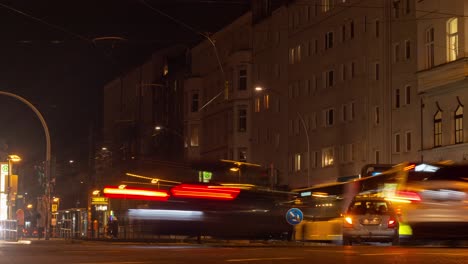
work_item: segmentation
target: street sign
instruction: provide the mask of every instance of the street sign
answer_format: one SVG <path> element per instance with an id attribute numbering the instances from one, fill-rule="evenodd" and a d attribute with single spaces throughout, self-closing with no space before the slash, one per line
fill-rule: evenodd
<path id="1" fill-rule="evenodd" d="M 297 208 L 292 208 L 288 210 L 286 214 L 286 219 L 288 223 L 292 225 L 296 225 L 300 223 L 303 219 L 303 214 L 301 210 Z"/>

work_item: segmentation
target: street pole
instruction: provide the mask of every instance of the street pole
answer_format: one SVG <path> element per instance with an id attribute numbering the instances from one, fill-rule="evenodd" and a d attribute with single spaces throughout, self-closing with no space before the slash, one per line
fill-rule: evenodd
<path id="1" fill-rule="evenodd" d="M 7 187 L 7 209 L 8 207 L 7 214 L 7 220 L 11 220 L 12 216 L 12 212 L 11 197 L 11 184 L 12 166 L 12 162 L 10 158 L 8 158 L 8 168 Z"/>
<path id="2" fill-rule="evenodd" d="M 50 200 L 51 196 L 50 183 L 50 170 L 51 150 L 50 133 L 46 122 L 42 115 L 34 105 L 22 97 L 12 93 L 0 91 L 0 95 L 3 95 L 15 98 L 22 102 L 32 109 L 35 114 L 36 114 L 42 125 L 44 130 L 46 141 L 46 155 L 45 168 L 46 188 L 45 195 L 47 200 L 46 203 L 46 207 L 45 235 L 45 239 L 48 240 L 49 236 L 48 232 L 50 219 Z"/>
<path id="3" fill-rule="evenodd" d="M 304 119 L 298 110 L 296 113 L 300 120 L 306 135 L 307 147 L 307 185 L 310 186 L 310 169 L 311 171 L 310 164 L 310 143 L 308 130 L 306 125 Z M 277 90 L 265 88 L 261 86 L 257 86 L 253 89 L 257 92 L 270 91 L 279 95 L 281 99 L 282 96 L 283 98 L 283 94 Z"/>
<path id="4" fill-rule="evenodd" d="M 307 147 L 307 185 L 309 188 L 310 184 L 310 169 L 311 171 L 310 164 L 310 150 L 309 137 L 308 130 L 306 126 L 305 122 L 302 116 L 298 111 L 297 114 L 300 120 L 306 135 Z"/>

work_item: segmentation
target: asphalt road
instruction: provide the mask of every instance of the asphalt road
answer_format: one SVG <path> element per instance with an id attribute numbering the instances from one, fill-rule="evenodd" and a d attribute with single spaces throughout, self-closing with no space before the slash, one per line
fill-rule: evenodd
<path id="1" fill-rule="evenodd" d="M 267 263 L 281 264 L 294 263 L 316 263 L 325 264 L 348 263 L 370 264 L 401 263 L 433 263 L 448 264 L 452 263 L 463 264 L 468 263 L 468 248 L 420 247 L 402 247 L 367 245 L 351 246 L 306 246 L 302 245 L 284 246 L 218 245 L 170 244 L 163 245 L 128 243 L 87 242 L 77 243 L 59 243 L 51 241 L 44 241 L 40 243 L 25 244 L 11 243 L 0 243 L 0 263 L 11 264 L 56 264 L 145 264 L 156 263 L 160 264 L 199 263 L 207 264 L 214 263 L 256 263 L 260 264 Z"/>

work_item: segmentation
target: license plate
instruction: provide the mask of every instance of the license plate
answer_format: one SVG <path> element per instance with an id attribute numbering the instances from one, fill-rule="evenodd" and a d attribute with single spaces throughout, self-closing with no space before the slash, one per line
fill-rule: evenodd
<path id="1" fill-rule="evenodd" d="M 381 219 L 379 218 L 367 218 L 369 219 L 364 219 L 362 222 L 363 225 L 377 225 L 381 223 Z"/>

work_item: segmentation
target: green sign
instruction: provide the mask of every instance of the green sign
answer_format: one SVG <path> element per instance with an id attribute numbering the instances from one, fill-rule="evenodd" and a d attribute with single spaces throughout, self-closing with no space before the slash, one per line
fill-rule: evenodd
<path id="1" fill-rule="evenodd" d="M 204 171 L 199 171 L 199 182 L 202 182 L 207 183 L 211 181 L 212 177 L 212 172 Z"/>

